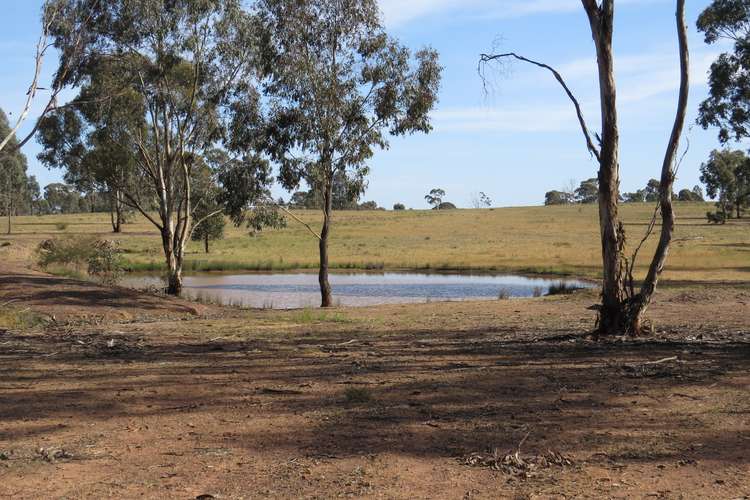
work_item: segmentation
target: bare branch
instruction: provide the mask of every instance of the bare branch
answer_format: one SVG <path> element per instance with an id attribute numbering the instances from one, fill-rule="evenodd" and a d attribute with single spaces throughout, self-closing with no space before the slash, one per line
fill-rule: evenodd
<path id="1" fill-rule="evenodd" d="M 481 66 L 490 62 L 506 58 L 512 58 L 549 70 L 562 87 L 567 95 L 574 105 L 579 123 L 586 142 L 586 146 L 589 152 L 600 162 L 600 154 L 599 150 L 595 145 L 588 127 L 585 121 L 581 107 L 578 101 L 558 71 L 547 64 L 532 60 L 512 52 L 500 54 L 481 54 L 479 71 L 481 75 Z"/>

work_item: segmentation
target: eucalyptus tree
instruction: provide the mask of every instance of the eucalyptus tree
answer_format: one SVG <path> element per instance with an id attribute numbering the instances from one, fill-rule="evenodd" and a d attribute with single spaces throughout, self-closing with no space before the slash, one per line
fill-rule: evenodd
<path id="1" fill-rule="evenodd" d="M 376 149 L 388 147 L 388 136 L 431 131 L 429 113 L 436 103 L 441 73 L 437 53 L 428 47 L 413 54 L 385 32 L 376 0 L 258 0 L 257 11 L 267 32 L 269 65 L 264 92 L 266 101 L 264 107 L 268 121 L 265 135 L 270 158 L 279 165 L 279 180 L 289 191 L 296 190 L 302 181 L 321 196 L 323 217 L 320 233 L 312 231 L 318 240 L 320 257 L 319 280 L 323 308 L 333 304 L 328 276 L 329 262 L 328 245 L 332 227 L 334 181 L 338 175 L 355 192 L 362 186 L 369 172 L 367 163 Z"/>
<path id="2" fill-rule="evenodd" d="M 599 307 L 598 334 L 626 334 L 637 335 L 643 331 L 643 318 L 650 304 L 668 255 L 675 223 L 672 199 L 678 148 L 686 117 L 689 89 L 689 52 L 684 12 L 685 0 L 676 0 L 676 16 L 680 81 L 676 114 L 662 163 L 658 189 L 661 220 L 660 235 L 646 275 L 639 289 L 635 289 L 633 276 L 634 266 L 641 246 L 637 246 L 630 258 L 625 255 L 625 234 L 624 225 L 619 215 L 619 203 L 620 199 L 619 128 L 617 105 L 617 87 L 614 71 L 613 36 L 615 12 L 615 0 L 580 0 L 587 16 L 596 52 L 600 96 L 601 134 L 593 135 L 584 118 L 580 104 L 561 74 L 551 66 L 512 52 L 501 54 L 482 55 L 480 64 L 498 60 L 513 59 L 528 63 L 550 72 L 561 86 L 573 104 L 588 152 L 595 158 L 599 166 L 598 177 L 598 200 L 603 270 L 602 301 Z M 645 238 L 647 238 L 656 225 L 656 214 Z"/>
<path id="3" fill-rule="evenodd" d="M 7 218 L 7 235 L 12 233 L 12 218 L 29 195 L 29 180 L 26 175 L 27 169 L 27 160 L 24 154 L 15 148 L 17 141 L 15 134 L 11 132 L 11 127 L 4 112 L 0 108 L 0 137 L 8 137 L 7 144 L 11 147 L 4 151 L 0 152 L 0 198 L 1 208 Z"/>
<path id="4" fill-rule="evenodd" d="M 722 52 L 710 68 L 709 79 L 709 96 L 701 104 L 699 110 L 698 123 L 705 128 L 712 126 L 719 127 L 719 138 L 722 143 L 726 143 L 733 139 L 738 141 L 750 137 L 750 80 L 747 75 L 750 70 L 750 4 L 745 0 L 714 0 L 700 15 L 697 22 L 697 29 L 704 33 L 706 44 L 725 44 L 732 47 L 731 51 Z"/>
<path id="5" fill-rule="evenodd" d="M 96 171 L 95 177 L 121 193 L 123 203 L 139 212 L 159 230 L 167 269 L 168 294 L 180 294 L 185 248 L 193 230 L 213 213 L 194 220 L 196 205 L 193 195 L 192 182 L 208 151 L 221 148 L 238 157 L 252 154 L 253 144 L 237 139 L 237 114 L 247 103 L 258 100 L 254 85 L 258 58 L 257 23 L 254 17 L 243 9 L 241 0 L 112 0 L 95 4 L 92 25 L 96 35 L 85 40 L 85 57 L 67 74 L 67 82 L 80 90 L 70 114 L 61 110 L 50 115 L 49 120 L 70 121 L 74 125 L 61 125 L 62 130 L 80 129 L 78 141 L 93 158 L 103 159 L 97 167 L 90 164 L 85 168 Z M 54 41 L 64 55 L 76 23 L 62 21 L 53 26 Z"/>
<path id="6" fill-rule="evenodd" d="M 425 201 L 429 204 L 433 206 L 433 209 L 437 209 L 439 210 L 444 198 L 446 193 L 443 189 L 439 188 L 432 188 L 428 194 L 424 196 Z"/>
<path id="7" fill-rule="evenodd" d="M 742 150 L 713 150 L 710 154 L 708 161 L 700 166 L 701 175 L 700 179 L 706 187 L 707 194 L 712 198 L 718 199 L 716 204 L 720 216 L 725 219 L 731 217 L 734 211 L 737 218 L 742 218 L 743 210 L 750 205 L 750 159 Z"/>

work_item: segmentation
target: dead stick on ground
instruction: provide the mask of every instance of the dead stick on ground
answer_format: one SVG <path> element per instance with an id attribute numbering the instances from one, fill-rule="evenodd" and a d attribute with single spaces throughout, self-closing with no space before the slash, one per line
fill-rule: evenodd
<path id="1" fill-rule="evenodd" d="M 641 364 L 646 365 L 652 365 L 659 364 L 671 361 L 675 361 L 678 359 L 677 356 L 672 356 L 655 361 L 645 362 Z"/>

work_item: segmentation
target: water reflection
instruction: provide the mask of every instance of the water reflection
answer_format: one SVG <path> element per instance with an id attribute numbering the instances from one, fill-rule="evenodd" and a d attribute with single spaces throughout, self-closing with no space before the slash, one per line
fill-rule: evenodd
<path id="1" fill-rule="evenodd" d="M 497 299 L 501 295 L 511 297 L 529 297 L 540 294 L 546 294 L 551 285 L 557 284 L 561 281 L 510 275 L 495 276 L 454 274 L 384 273 L 380 274 L 358 273 L 354 274 L 331 274 L 330 280 L 337 304 L 348 306 L 360 306 L 395 303 L 406 303 L 434 301 Z M 316 274 L 309 273 L 239 274 L 207 274 L 187 275 L 184 281 L 184 293 L 187 297 L 209 299 L 218 303 L 256 307 L 285 309 L 318 306 L 320 298 Z M 124 285 L 134 287 L 163 286 L 163 280 L 156 276 L 141 276 L 127 276 Z M 568 279 L 567 284 L 583 287 L 591 285 Z"/>

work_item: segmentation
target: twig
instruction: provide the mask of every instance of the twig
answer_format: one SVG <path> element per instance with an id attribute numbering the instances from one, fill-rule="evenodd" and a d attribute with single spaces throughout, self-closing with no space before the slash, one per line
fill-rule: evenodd
<path id="1" fill-rule="evenodd" d="M 678 356 L 672 356 L 655 361 L 645 362 L 641 364 L 644 365 L 654 365 L 672 361 L 674 361 L 678 360 Z"/>

